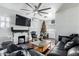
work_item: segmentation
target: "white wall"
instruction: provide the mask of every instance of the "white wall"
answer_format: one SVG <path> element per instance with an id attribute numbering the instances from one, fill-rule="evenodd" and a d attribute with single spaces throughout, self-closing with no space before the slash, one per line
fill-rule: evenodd
<path id="1" fill-rule="evenodd" d="M 55 24 L 53 24 L 52 25 L 51 20 L 46 20 L 47 31 L 49 34 L 49 38 L 55 38 Z"/>
<path id="2" fill-rule="evenodd" d="M 0 45 L 2 42 L 5 42 L 5 41 L 12 41 L 12 39 L 11 39 L 11 31 L 10 28 L 0 28 Z M 12 26 L 14 23 L 13 19 L 14 19 L 14 15 L 13 12 L 11 10 L 9 10 L 0 6 L 0 16 L 4 16 L 5 18 L 7 16 L 10 17 L 10 26 Z M 0 46 L 1 46 L 1 45 Z"/>
<path id="3" fill-rule="evenodd" d="M 41 27 L 42 27 L 42 23 L 43 21 L 42 20 L 34 19 L 33 19 L 31 24 L 30 33 L 32 31 L 36 31 L 39 38 Z"/>
<path id="4" fill-rule="evenodd" d="M 74 4 L 69 4 L 69 5 L 65 4 L 61 9 L 62 10 L 57 13 L 56 14 L 56 40 L 58 37 L 58 35 L 69 35 L 73 33 L 79 33 L 79 4 L 76 5 Z M 69 6 L 70 6 L 73 5 L 72 7 L 70 7 L 69 9 Z M 75 7 L 73 7 L 74 5 L 75 5 Z M 68 8 L 67 8 L 67 7 L 68 7 Z"/>

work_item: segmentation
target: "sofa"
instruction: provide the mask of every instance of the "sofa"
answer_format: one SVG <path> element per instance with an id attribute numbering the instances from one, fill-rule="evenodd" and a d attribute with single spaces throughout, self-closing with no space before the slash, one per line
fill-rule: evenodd
<path id="1" fill-rule="evenodd" d="M 54 48 L 51 52 L 51 53 L 48 54 L 48 56 L 79 56 L 79 34 L 72 34 L 68 36 L 63 36 L 59 35 L 58 42 Z"/>

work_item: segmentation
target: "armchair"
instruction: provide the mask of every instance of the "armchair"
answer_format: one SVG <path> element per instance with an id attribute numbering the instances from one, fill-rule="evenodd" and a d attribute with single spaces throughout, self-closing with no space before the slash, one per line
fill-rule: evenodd
<path id="1" fill-rule="evenodd" d="M 37 40 L 37 36 L 36 31 L 32 31 L 31 34 L 32 37 L 32 41 L 36 40 L 35 41 Z"/>

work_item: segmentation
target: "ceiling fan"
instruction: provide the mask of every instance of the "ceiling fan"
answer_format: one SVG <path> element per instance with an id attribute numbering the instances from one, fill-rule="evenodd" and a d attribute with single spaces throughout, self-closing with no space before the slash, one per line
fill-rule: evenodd
<path id="1" fill-rule="evenodd" d="M 49 14 L 45 11 L 51 9 L 50 7 L 48 8 L 40 9 L 40 8 L 42 5 L 42 3 L 37 4 L 39 5 L 34 5 L 29 3 L 25 3 L 25 5 L 29 6 L 32 10 L 34 12 L 26 13 L 27 15 L 33 13 L 33 17 L 34 16 L 37 14 L 41 16 L 44 16 L 41 14 Z M 20 10 L 27 11 L 32 11 L 27 9 L 22 9 Z"/>

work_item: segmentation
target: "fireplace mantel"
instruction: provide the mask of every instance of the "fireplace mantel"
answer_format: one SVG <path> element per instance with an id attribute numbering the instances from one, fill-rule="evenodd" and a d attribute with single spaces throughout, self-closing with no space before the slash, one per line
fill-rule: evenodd
<path id="1" fill-rule="evenodd" d="M 22 27 L 11 27 L 11 31 L 14 32 L 29 32 L 29 28 L 25 27 L 26 28 Z"/>

